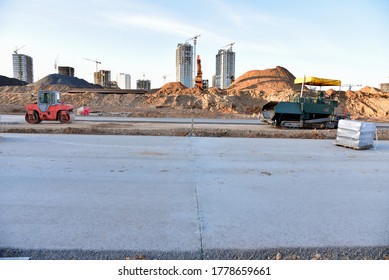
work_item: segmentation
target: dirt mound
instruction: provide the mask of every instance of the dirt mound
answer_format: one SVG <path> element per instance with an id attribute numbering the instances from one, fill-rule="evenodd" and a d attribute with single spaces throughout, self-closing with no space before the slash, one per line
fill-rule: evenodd
<path id="1" fill-rule="evenodd" d="M 195 96 L 201 95 L 201 90 L 194 88 L 188 88 L 180 82 L 171 82 L 166 84 L 161 88 L 154 94 L 149 94 L 149 97 L 147 101 L 147 104 L 161 108 L 171 107 L 174 108 L 183 108 L 187 109 L 194 108 L 194 103 L 198 103 Z"/>
<path id="2" fill-rule="evenodd" d="M 227 91 L 239 91 L 254 90 L 258 90 L 266 92 L 279 92 L 292 90 L 296 89 L 294 84 L 295 76 L 286 69 L 282 67 L 278 66 L 276 68 L 263 70 L 253 70 L 249 71 L 237 78 L 235 82 L 228 87 Z"/>
<path id="3" fill-rule="evenodd" d="M 62 85 L 66 85 L 73 88 L 101 88 L 101 86 L 93 84 L 90 83 L 83 79 L 80 79 L 76 77 L 67 76 L 65 75 L 55 74 L 51 74 L 47 76 L 34 83 L 35 86 L 50 85 L 58 84 Z"/>
<path id="4" fill-rule="evenodd" d="M 389 94 L 385 93 L 378 89 L 373 87 L 365 87 L 360 90 L 355 92 L 351 91 L 346 91 L 346 98 L 345 102 L 347 111 L 354 117 L 363 119 L 367 118 L 372 119 L 389 119 Z"/>
<path id="5" fill-rule="evenodd" d="M 39 90 L 57 90 L 62 92 L 66 92 L 70 90 L 71 88 L 70 86 L 57 84 L 51 85 L 42 85 L 40 86 L 32 84 L 27 84 L 29 85 L 21 86 L 4 86 L 0 87 L 0 94 L 3 93 L 26 93 L 30 94 L 35 93 Z"/>
<path id="6" fill-rule="evenodd" d="M 0 86 L 20 86 L 25 85 L 28 83 L 14 78 L 10 78 L 5 76 L 1 76 L 0 74 Z"/>
<path id="7" fill-rule="evenodd" d="M 167 94 L 173 94 L 179 92 L 180 92 L 185 89 L 187 89 L 187 87 L 181 83 L 179 82 L 171 82 L 167 83 L 163 86 L 155 93 L 156 95 Z"/>
<path id="8" fill-rule="evenodd" d="M 362 92 L 366 94 L 376 94 L 380 95 L 384 94 L 383 91 L 377 88 L 373 87 L 366 86 L 360 90 Z"/>
<path id="9" fill-rule="evenodd" d="M 249 94 L 243 92 L 232 95 L 223 90 L 215 88 L 212 88 L 208 90 L 202 91 L 196 88 L 184 88 L 183 90 L 177 91 L 174 93 L 169 92 L 165 93 L 161 91 L 154 95 L 150 95 L 146 101 L 150 106 L 154 106 L 158 108 L 170 108 L 186 110 L 190 109 L 203 110 L 209 111 L 211 113 L 220 113 L 227 114 L 246 113 L 251 114 L 254 108 L 259 111 L 262 103 L 266 103 L 262 99 L 254 98 Z"/>
<path id="10" fill-rule="evenodd" d="M 228 88 L 224 90 L 219 88 L 211 88 L 204 91 L 194 88 L 187 88 L 180 83 L 175 82 L 166 84 L 154 94 L 150 96 L 146 103 L 159 108 L 170 108 L 197 109 L 208 110 L 212 112 L 235 113 L 251 114 L 260 112 L 260 108 L 269 100 L 289 100 L 294 93 L 294 81 L 295 77 L 285 68 L 279 66 L 273 69 L 259 70 L 248 71 L 240 77 Z"/>

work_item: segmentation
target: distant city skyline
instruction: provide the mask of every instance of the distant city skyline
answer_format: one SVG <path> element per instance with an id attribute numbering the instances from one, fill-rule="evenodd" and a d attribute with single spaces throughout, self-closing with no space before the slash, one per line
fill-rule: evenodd
<path id="1" fill-rule="evenodd" d="M 235 74 L 236 78 L 250 70 L 284 67 L 297 77 L 305 75 L 339 79 L 345 84 L 358 84 L 378 87 L 380 83 L 389 82 L 389 59 L 387 29 L 389 25 L 389 1 L 377 0 L 312 1 L 304 0 L 289 1 L 273 0 L 252 1 L 210 0 L 187 1 L 183 4 L 176 1 L 148 0 L 51 1 L 45 0 L 2 0 L 0 4 L 0 39 L 0 75 L 13 77 L 12 53 L 15 49 L 23 47 L 18 53 L 30 56 L 34 61 L 34 81 L 56 72 L 55 64 L 74 67 L 76 76 L 93 83 L 96 64 L 83 58 L 100 61 L 99 68 L 110 70 L 113 78 L 119 73 L 128 73 L 136 80 L 145 78 L 152 81 L 153 89 L 176 80 L 175 50 L 177 45 L 201 33 L 197 41 L 196 52 L 202 59 L 203 79 L 212 80 L 216 67 L 215 56 L 221 47 L 235 41 L 234 50 L 238 57 Z"/>

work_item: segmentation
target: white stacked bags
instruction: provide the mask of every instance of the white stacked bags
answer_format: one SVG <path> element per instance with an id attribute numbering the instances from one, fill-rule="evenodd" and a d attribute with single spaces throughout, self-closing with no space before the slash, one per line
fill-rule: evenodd
<path id="1" fill-rule="evenodd" d="M 372 147 L 375 133 L 376 127 L 375 123 L 363 122 L 351 120 L 340 120 L 338 124 L 337 136 L 335 144 L 338 145 L 356 149 L 368 149 Z"/>

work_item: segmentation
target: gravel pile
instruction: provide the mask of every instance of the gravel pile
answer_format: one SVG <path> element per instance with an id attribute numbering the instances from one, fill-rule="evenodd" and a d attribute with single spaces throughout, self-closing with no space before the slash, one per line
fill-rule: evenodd
<path id="1" fill-rule="evenodd" d="M 58 74 L 51 74 L 47 76 L 34 83 L 35 86 L 50 85 L 58 84 L 65 85 L 66 85 L 73 88 L 101 88 L 101 86 L 93 84 L 90 83 L 83 79 L 80 79 L 76 77 L 67 76 Z"/>
<path id="2" fill-rule="evenodd" d="M 5 76 L 1 76 L 0 74 L 0 86 L 22 86 L 27 84 L 28 83 L 14 78 L 10 78 Z"/>

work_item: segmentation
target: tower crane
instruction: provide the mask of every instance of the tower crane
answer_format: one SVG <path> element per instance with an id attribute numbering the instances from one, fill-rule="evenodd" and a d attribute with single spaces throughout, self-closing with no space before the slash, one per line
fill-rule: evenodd
<path id="1" fill-rule="evenodd" d="M 17 52 L 24 47 L 26 46 L 24 45 L 20 47 L 18 48 L 19 47 L 15 47 L 14 54 L 19 54 Z"/>
<path id="2" fill-rule="evenodd" d="M 166 82 L 166 78 L 171 75 L 164 74 L 162 77 L 164 80 L 164 85 Z"/>
<path id="3" fill-rule="evenodd" d="M 55 71 L 57 69 L 59 61 L 59 54 L 58 54 L 56 59 L 55 60 L 55 65 L 54 63 Z"/>
<path id="4" fill-rule="evenodd" d="M 99 61 L 86 58 L 83 59 L 93 62 L 97 63 L 96 64 L 96 72 L 98 72 L 98 64 L 101 64 L 101 62 Z"/>
<path id="5" fill-rule="evenodd" d="M 352 87 L 357 86 L 363 86 L 359 84 L 344 84 L 346 85 L 342 85 L 342 87 L 348 87 L 348 88 L 351 92 Z"/>
<path id="6" fill-rule="evenodd" d="M 196 50 L 197 38 L 201 36 L 201 34 L 199 34 L 195 36 L 186 40 L 185 42 L 187 42 L 193 40 L 194 50 L 193 59 L 192 57 L 193 69 L 193 80 L 196 75 L 196 65 L 195 61 L 196 57 Z M 193 83 L 194 85 L 194 82 Z"/>
<path id="7" fill-rule="evenodd" d="M 23 78 L 22 63 L 20 56 L 18 59 L 19 69 L 19 74 L 18 72 L 19 76 L 18 75 L 17 79 L 22 80 Z M 18 51 L 24 47 L 26 46 L 24 45 L 20 47 L 18 48 L 19 47 L 15 47 L 14 54 L 18 54 Z"/>
<path id="8" fill-rule="evenodd" d="M 222 49 L 224 49 L 228 47 L 228 49 L 232 51 L 232 46 L 236 43 L 234 42 L 232 43 L 231 43 L 222 47 Z"/>

